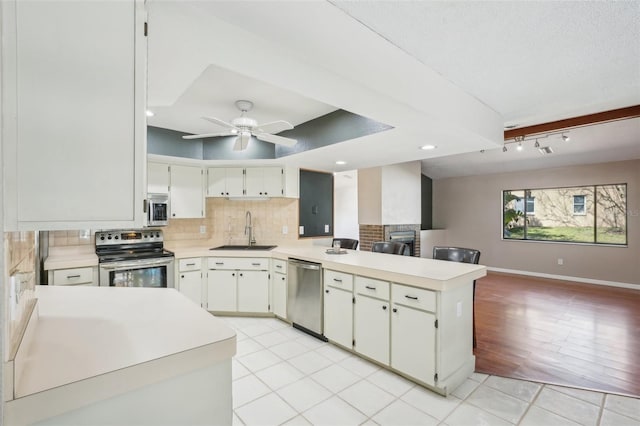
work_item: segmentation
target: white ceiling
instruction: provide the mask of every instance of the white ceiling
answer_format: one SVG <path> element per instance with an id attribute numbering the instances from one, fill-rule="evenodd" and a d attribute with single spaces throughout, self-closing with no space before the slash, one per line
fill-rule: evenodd
<path id="1" fill-rule="evenodd" d="M 150 0 L 149 4 L 149 106 L 156 114 L 148 124 L 190 133 L 207 133 L 219 130 L 198 117 L 206 115 L 228 120 L 238 115 L 232 101 L 248 98 L 256 104 L 250 115 L 261 122 L 283 119 L 297 124 L 340 108 L 389 124 L 396 129 L 288 157 L 283 160 L 305 167 L 328 170 L 342 170 L 424 159 L 423 168 L 433 178 L 531 168 L 555 167 L 572 164 L 640 158 L 640 122 L 636 119 L 572 130 L 572 143 L 552 146 L 555 153 L 543 157 L 532 150 L 501 152 L 504 125 L 523 126 L 640 104 L 640 2 L 547 2 L 309 1 L 192 1 Z M 429 142 L 439 146 L 435 151 L 419 151 L 418 146 Z M 337 159 L 348 161 L 346 166 L 334 166 Z"/>

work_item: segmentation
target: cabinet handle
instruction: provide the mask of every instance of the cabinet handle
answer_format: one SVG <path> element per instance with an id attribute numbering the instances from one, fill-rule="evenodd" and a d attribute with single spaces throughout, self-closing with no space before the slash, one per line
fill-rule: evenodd
<path id="1" fill-rule="evenodd" d="M 282 269 L 282 265 L 276 265 L 276 268 Z"/>
<path id="2" fill-rule="evenodd" d="M 175 215 L 177 214 L 173 213 L 172 216 L 175 217 Z"/>
<path id="3" fill-rule="evenodd" d="M 224 265 L 224 262 L 215 262 L 216 265 Z"/>
<path id="4" fill-rule="evenodd" d="M 187 263 L 186 266 L 194 266 L 197 264 L 193 263 Z"/>
<path id="5" fill-rule="evenodd" d="M 69 275 L 68 274 L 67 279 L 80 278 L 80 275 Z"/>
<path id="6" fill-rule="evenodd" d="M 226 191 L 226 195 L 229 195 L 228 191 L 227 193 Z"/>
<path id="7" fill-rule="evenodd" d="M 223 192 L 221 192 L 221 195 L 225 195 L 225 193 Z"/>
<path id="8" fill-rule="evenodd" d="M 326 288 L 325 293 L 327 293 L 328 295 L 329 291 L 328 288 L 327 290 Z"/>
<path id="9" fill-rule="evenodd" d="M 185 278 L 185 276 L 183 275 L 181 275 L 181 278 Z"/>
<path id="10" fill-rule="evenodd" d="M 255 266 L 259 266 L 262 264 L 260 263 L 253 263 L 250 265 Z"/>
<path id="11" fill-rule="evenodd" d="M 241 277 L 243 277 L 243 274 L 241 273 L 238 275 Z"/>
<path id="12" fill-rule="evenodd" d="M 265 191 L 264 195 L 268 195 L 267 191 L 266 193 Z"/>
<path id="13" fill-rule="evenodd" d="M 416 300 L 417 302 L 418 298 L 418 297 L 413 296 L 405 295 L 405 298 L 411 299 L 412 300 Z"/>
<path id="14" fill-rule="evenodd" d="M 235 277 L 235 273 L 232 273 L 232 276 Z"/>
<path id="15" fill-rule="evenodd" d="M 372 290 L 376 290 L 376 287 L 366 286 L 364 287 L 367 289 Z"/>
<path id="16" fill-rule="evenodd" d="M 393 308 L 392 311 L 395 313 L 397 313 L 397 308 Z"/>
<path id="17" fill-rule="evenodd" d="M 386 304 L 385 306 L 384 304 L 382 307 L 383 310 L 386 310 L 387 308 Z"/>
<path id="18" fill-rule="evenodd" d="M 286 278 L 284 277 L 281 278 L 284 282 Z"/>
<path id="19" fill-rule="evenodd" d="M 338 282 L 340 282 L 341 284 L 342 280 L 343 279 L 334 278 L 333 277 L 333 281 Z"/>

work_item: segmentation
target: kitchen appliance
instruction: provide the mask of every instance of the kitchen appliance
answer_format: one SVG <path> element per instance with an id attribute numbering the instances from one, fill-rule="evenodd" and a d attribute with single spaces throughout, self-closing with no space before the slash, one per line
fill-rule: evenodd
<path id="1" fill-rule="evenodd" d="M 415 251 L 416 235 L 415 231 L 395 231 L 389 233 L 389 241 L 394 242 L 404 243 L 408 245 L 410 249 L 410 256 L 414 256 L 416 255 Z"/>
<path id="2" fill-rule="evenodd" d="M 169 197 L 167 194 L 155 193 L 147 194 L 147 226 L 165 226 L 168 224 L 169 212 Z"/>
<path id="3" fill-rule="evenodd" d="M 99 261 L 99 286 L 146 287 L 174 288 L 174 253 L 164 249 L 162 231 L 157 229 L 147 229 L 143 230 L 124 230 L 95 232 L 96 251 Z"/>
<path id="4" fill-rule="evenodd" d="M 323 334 L 323 303 L 322 282 L 323 273 L 321 264 L 292 258 L 288 259 L 287 318 L 291 321 L 293 326 L 318 338 L 327 341 Z"/>

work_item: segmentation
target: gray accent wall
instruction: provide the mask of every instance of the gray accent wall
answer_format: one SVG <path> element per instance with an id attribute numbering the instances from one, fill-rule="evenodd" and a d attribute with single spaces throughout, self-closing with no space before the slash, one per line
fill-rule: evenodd
<path id="1" fill-rule="evenodd" d="M 338 110 L 301 124 L 291 130 L 283 131 L 277 135 L 297 139 L 298 143 L 294 147 L 276 146 L 276 157 L 278 158 L 322 147 L 391 129 L 393 127 L 359 115 L 343 110 Z"/>
<path id="2" fill-rule="evenodd" d="M 247 149 L 243 151 L 234 151 L 233 146 L 235 142 L 236 136 L 208 138 L 203 140 L 203 160 L 236 160 L 259 159 L 271 159 L 275 158 L 275 145 L 267 142 L 261 141 L 252 136 L 248 144 Z"/>
<path id="3" fill-rule="evenodd" d="M 432 214 L 433 207 L 433 203 L 432 199 L 433 195 L 433 183 L 432 179 L 422 173 L 421 178 L 421 230 L 429 230 L 433 228 L 432 224 L 433 220 L 432 221 L 433 213 Z"/>
<path id="4" fill-rule="evenodd" d="M 447 245 L 480 249 L 481 263 L 487 266 L 518 271 L 632 284 L 640 290 L 640 263 L 637 258 L 640 251 L 640 160 L 617 162 L 517 172 L 442 179 L 433 181 L 433 226 L 438 229 L 446 229 Z M 538 188 L 627 183 L 627 221 L 628 247 L 567 243 L 502 240 L 501 193 L 506 188 Z M 563 258 L 563 265 L 558 265 L 558 258 Z"/>
<path id="5" fill-rule="evenodd" d="M 147 153 L 152 154 L 171 156 L 194 159 L 203 159 L 203 143 L 201 139 L 189 140 L 182 139 L 183 136 L 188 134 L 168 129 L 149 126 L 147 128 Z"/>

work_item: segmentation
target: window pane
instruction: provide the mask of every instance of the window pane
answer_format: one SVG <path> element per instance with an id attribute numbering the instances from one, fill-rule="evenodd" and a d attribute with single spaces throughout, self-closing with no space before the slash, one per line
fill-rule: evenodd
<path id="1" fill-rule="evenodd" d="M 524 190 L 517 191 L 503 191 L 503 237 L 510 239 L 524 239 Z"/>
<path id="2" fill-rule="evenodd" d="M 573 210 L 574 214 L 584 215 L 586 213 L 585 210 L 585 196 L 583 195 L 574 195 L 573 198 L 573 206 L 574 206 Z"/>
<path id="3" fill-rule="evenodd" d="M 606 185 L 596 187 L 596 239 L 598 243 L 619 244 L 626 244 L 627 240 L 626 235 L 626 185 Z"/>

